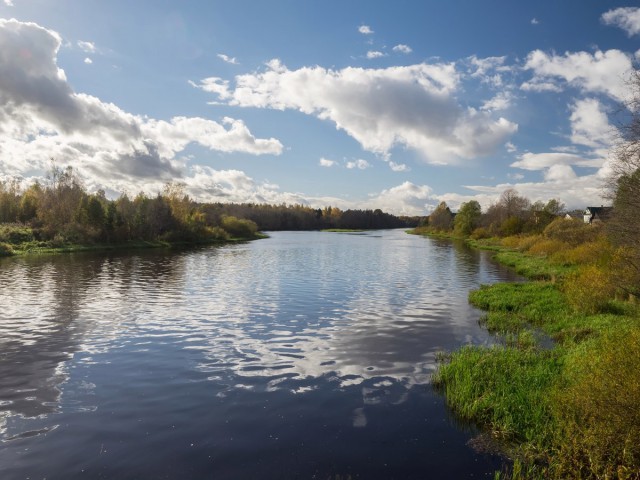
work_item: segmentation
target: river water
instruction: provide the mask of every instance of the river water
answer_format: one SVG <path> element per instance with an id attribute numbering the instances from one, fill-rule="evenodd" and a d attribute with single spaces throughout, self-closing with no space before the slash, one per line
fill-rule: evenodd
<path id="1" fill-rule="evenodd" d="M 480 313 L 466 303 L 468 292 L 481 284 L 514 279 L 511 273 L 490 260 L 490 255 L 447 241 L 416 237 L 397 230 L 349 234 L 310 232 L 275 232 L 267 239 L 243 244 L 175 251 L 152 250 L 121 253 L 79 254 L 3 259 L 0 263 L 0 479 L 388 479 L 491 478 L 501 459 L 475 451 L 466 444 L 474 435 L 473 428 L 456 423 L 430 385 L 436 353 L 470 343 L 491 343 L 491 337 L 476 324 Z"/>

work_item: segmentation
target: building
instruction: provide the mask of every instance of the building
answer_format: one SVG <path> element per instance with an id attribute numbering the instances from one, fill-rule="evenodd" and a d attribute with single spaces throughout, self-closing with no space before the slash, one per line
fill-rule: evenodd
<path id="1" fill-rule="evenodd" d="M 612 207 L 607 207 L 602 206 L 598 207 L 587 207 L 585 210 L 583 215 L 584 223 L 589 224 L 596 222 L 606 221 L 611 215 L 612 211 Z"/>

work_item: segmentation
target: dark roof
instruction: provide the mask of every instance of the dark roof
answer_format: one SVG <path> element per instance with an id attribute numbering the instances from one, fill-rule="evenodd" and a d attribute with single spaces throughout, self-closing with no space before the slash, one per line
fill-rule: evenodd
<path id="1" fill-rule="evenodd" d="M 602 206 L 598 207 L 587 207 L 584 214 L 590 213 L 593 218 L 604 219 L 608 218 L 612 214 L 613 207 L 607 207 Z"/>

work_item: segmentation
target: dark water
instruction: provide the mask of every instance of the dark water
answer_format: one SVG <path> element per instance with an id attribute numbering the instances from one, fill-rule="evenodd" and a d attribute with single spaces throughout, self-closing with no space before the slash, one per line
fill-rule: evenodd
<path id="1" fill-rule="evenodd" d="M 510 279 L 510 273 L 490 261 L 488 255 L 447 242 L 407 235 L 399 230 L 356 235 L 327 233 L 273 233 L 270 239 L 245 244 L 177 252 L 145 251 L 124 254 L 70 255 L 8 259 L 0 261 L 0 479 L 330 479 L 489 478 L 501 460 L 475 452 L 466 444 L 474 433 L 451 418 L 429 382 L 436 351 L 492 341 L 477 325 L 479 313 L 467 304 L 467 293 L 480 284 Z"/>

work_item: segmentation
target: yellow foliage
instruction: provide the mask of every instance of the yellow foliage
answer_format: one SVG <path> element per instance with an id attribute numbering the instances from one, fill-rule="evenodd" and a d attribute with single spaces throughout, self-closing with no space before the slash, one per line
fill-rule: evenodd
<path id="1" fill-rule="evenodd" d="M 529 247 L 528 252 L 533 255 L 550 256 L 557 253 L 568 249 L 569 245 L 563 241 L 558 239 L 541 239 Z"/>
<path id="2" fill-rule="evenodd" d="M 560 384 L 555 395 L 555 415 L 561 426 L 557 441 L 558 447 L 556 474 L 558 478 L 578 478 L 576 470 L 580 471 L 580 478 L 593 478 L 624 479 L 639 478 L 640 450 L 640 373 L 640 329 L 636 327 L 631 329 L 616 329 L 574 351 L 567 359 L 564 369 L 565 381 Z"/>
<path id="3" fill-rule="evenodd" d="M 565 283 L 564 288 L 569 304 L 577 311 L 590 314 L 598 313 L 604 310 L 608 303 L 615 296 L 615 290 L 610 273 L 594 265 L 587 265 L 578 272 L 570 276 Z"/>

